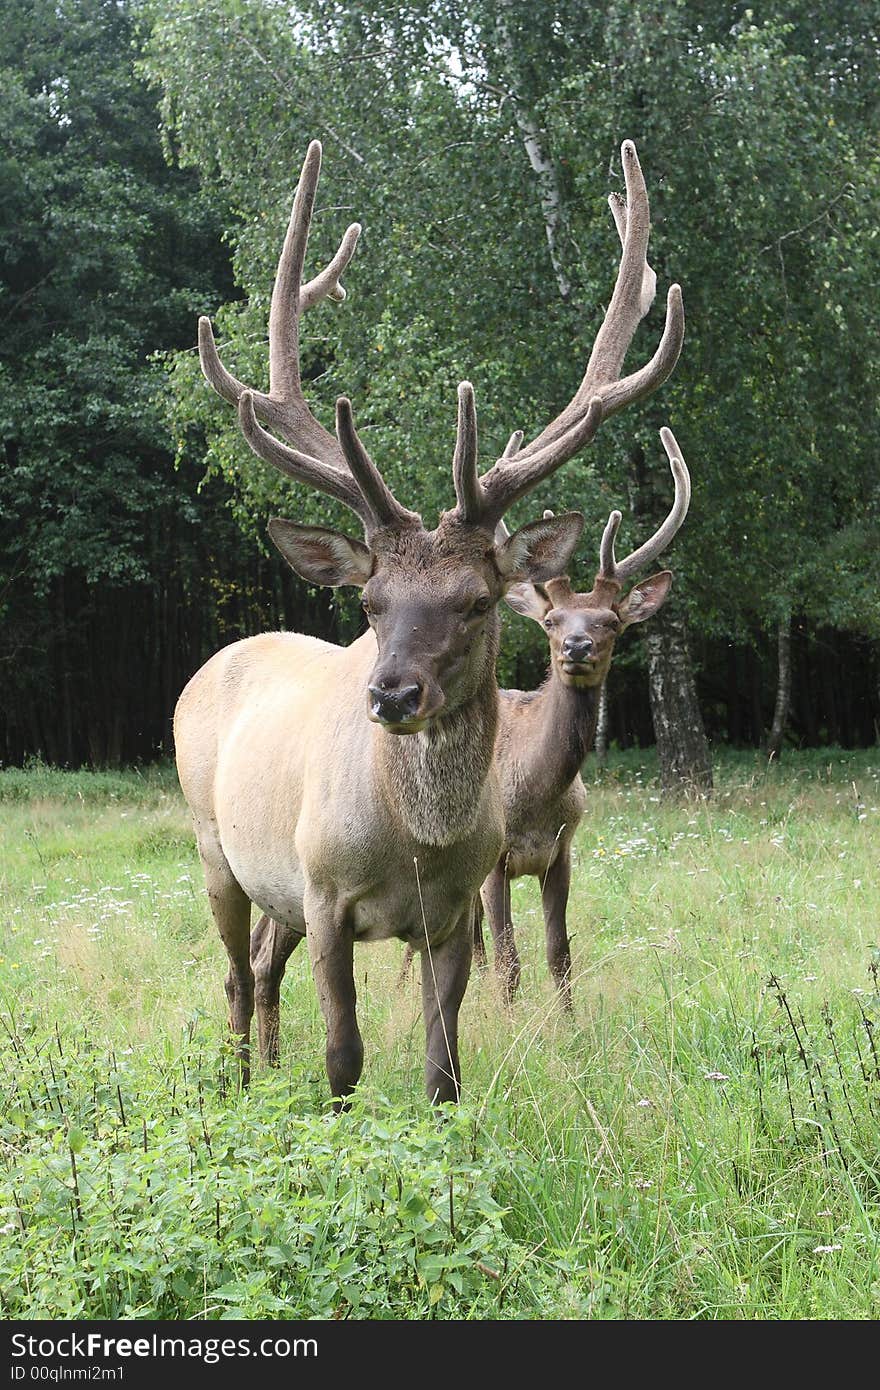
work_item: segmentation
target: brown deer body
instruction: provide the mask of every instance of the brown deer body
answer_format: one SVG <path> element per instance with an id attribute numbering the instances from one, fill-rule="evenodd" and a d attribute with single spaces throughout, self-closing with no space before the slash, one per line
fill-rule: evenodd
<path id="1" fill-rule="evenodd" d="M 371 629 L 346 649 L 295 634 L 268 634 L 232 644 L 195 674 L 176 706 L 175 737 L 180 782 L 193 815 L 212 911 L 229 958 L 227 995 L 246 1082 L 251 1018 L 256 1005 L 261 1053 L 270 1062 L 277 1056 L 279 986 L 290 950 L 305 937 L 327 1032 L 326 1063 L 332 1094 L 342 1098 L 357 1083 L 363 1060 L 353 973 L 354 942 L 396 935 L 423 953 L 422 984 L 428 1095 L 446 1101 L 459 1095 L 457 1017 L 470 969 L 474 914 L 479 888 L 500 854 L 504 834 L 501 792 L 493 755 L 499 707 L 494 672 L 499 623 L 496 605 L 512 583 L 541 583 L 564 568 L 578 540 L 583 519 L 576 513 L 534 522 L 496 543 L 494 532 L 505 511 L 590 441 L 603 418 L 663 381 L 677 358 L 683 331 L 680 293 L 671 289 L 664 336 L 651 363 L 623 379 L 621 361 L 642 313 L 648 221 L 646 192 L 633 145 L 622 148 L 630 214 L 615 212 L 624 245 L 617 285 L 581 386 L 570 404 L 531 444 L 479 476 L 473 392 L 467 382 L 460 385 L 458 431 L 453 467 L 457 504 L 431 532 L 394 498 L 355 432 L 349 403 L 337 401 L 336 439 L 317 422 L 302 396 L 298 359 L 299 314 L 324 296 L 342 298 L 339 276 L 352 254 L 358 229 L 351 227 L 331 265 L 306 286 L 300 281 L 320 162 L 320 145 L 309 147 L 273 292 L 269 326 L 270 392 L 250 392 L 221 365 L 207 319 L 200 322 L 201 365 L 212 386 L 238 408 L 243 433 L 256 453 L 283 472 L 342 501 L 362 521 L 366 544 L 326 529 L 273 520 L 269 534 L 290 564 L 311 583 L 360 586 Z M 264 913 L 251 938 L 250 903 Z"/>
<path id="2" fill-rule="evenodd" d="M 542 585 L 514 584 L 505 600 L 517 612 L 541 624 L 550 644 L 551 662 L 544 684 L 534 692 L 501 690 L 496 750 L 505 822 L 504 851 L 482 887 L 481 898 L 494 943 L 496 967 L 508 999 L 515 993 L 521 975 L 511 913 L 510 883 L 520 876 L 536 876 L 540 883 L 548 966 L 567 1007 L 571 1002 L 571 960 L 566 918 L 571 874 L 571 844 L 588 802 L 579 771 L 595 737 L 600 692 L 609 670 L 617 638 L 626 627 L 649 618 L 665 602 L 672 576 L 666 570 L 642 582 L 623 599 L 622 583 L 660 554 L 683 522 L 691 497 L 689 475 L 670 430 L 661 432 L 675 479 L 675 500 L 668 518 L 650 541 L 625 560 L 615 561 L 612 543 L 621 514 L 613 513 L 603 538 L 600 566 L 591 592 L 575 592 L 566 576 L 556 577 Z M 482 937 L 478 922 L 476 941 L 481 951 Z"/>

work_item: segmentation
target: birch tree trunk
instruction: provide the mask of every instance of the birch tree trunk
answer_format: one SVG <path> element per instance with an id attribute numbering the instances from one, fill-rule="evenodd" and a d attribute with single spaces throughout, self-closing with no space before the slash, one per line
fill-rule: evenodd
<path id="1" fill-rule="evenodd" d="M 776 699 L 772 723 L 766 746 L 768 757 L 780 758 L 789 714 L 791 691 L 791 616 L 787 615 L 779 622 L 777 633 L 778 670 Z"/>
<path id="2" fill-rule="evenodd" d="M 594 743 L 596 762 L 600 765 L 604 765 L 607 759 L 608 745 L 609 712 L 608 695 L 608 685 L 606 680 L 603 684 L 600 692 L 595 739 Z"/>
<path id="3" fill-rule="evenodd" d="M 510 100 L 516 125 L 536 181 L 551 263 L 560 297 L 565 304 L 571 302 L 572 284 L 565 266 L 564 232 L 565 224 L 565 203 L 555 164 L 548 148 L 545 135 L 535 113 L 520 91 L 519 68 L 516 45 L 510 33 L 508 16 L 509 4 L 501 1 L 497 18 L 497 34 L 505 75 L 505 97 Z"/>
<path id="4" fill-rule="evenodd" d="M 564 267 L 561 246 L 563 226 L 563 202 L 553 161 L 543 144 L 542 132 L 532 112 L 519 102 L 514 100 L 515 119 L 531 166 L 536 176 L 550 258 L 561 300 L 567 303 L 571 297 L 571 284 Z"/>
<path id="5" fill-rule="evenodd" d="M 665 793 L 709 793 L 712 788 L 711 759 L 698 701 L 689 650 L 687 621 L 684 614 L 672 608 L 662 608 L 652 619 L 646 630 L 650 702 L 660 767 L 661 787 Z"/>

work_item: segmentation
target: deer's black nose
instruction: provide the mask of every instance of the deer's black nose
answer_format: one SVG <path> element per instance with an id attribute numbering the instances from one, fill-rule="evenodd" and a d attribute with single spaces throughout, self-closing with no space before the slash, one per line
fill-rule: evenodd
<path id="1" fill-rule="evenodd" d="M 565 638 L 562 644 L 562 654 L 565 659 L 572 662 L 581 662 L 587 659 L 592 653 L 594 643 L 590 637 L 583 635 L 573 635 Z"/>
<path id="2" fill-rule="evenodd" d="M 383 723 L 395 725 L 410 722 L 417 716 L 422 694 L 422 687 L 418 684 L 412 684 L 391 689 L 386 688 L 384 683 L 368 686 L 371 711 L 374 718 Z"/>

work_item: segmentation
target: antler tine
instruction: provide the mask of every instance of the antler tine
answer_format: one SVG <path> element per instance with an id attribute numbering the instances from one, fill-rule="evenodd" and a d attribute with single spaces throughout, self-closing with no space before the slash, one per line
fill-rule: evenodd
<path id="1" fill-rule="evenodd" d="M 684 334 L 684 317 L 680 287 L 674 284 L 668 291 L 666 321 L 660 344 L 649 363 L 624 378 L 619 374 L 638 325 L 653 301 L 657 277 L 647 261 L 650 222 L 647 190 L 633 141 L 626 140 L 620 150 L 626 188 L 626 201 L 616 194 L 608 199 L 622 245 L 618 273 L 612 297 L 591 351 L 585 374 L 571 402 L 530 443 L 510 454 L 507 449 L 480 482 L 490 521 L 590 442 L 602 420 L 657 388 L 670 375 L 680 352 Z"/>
<path id="2" fill-rule="evenodd" d="M 346 292 L 339 279 L 352 259 L 362 227 L 360 223 L 352 223 L 346 230 L 335 255 L 324 269 L 300 290 L 299 303 L 299 311 L 303 312 L 324 299 L 329 298 L 340 303 L 346 299 Z"/>
<path id="3" fill-rule="evenodd" d="M 622 249 L 617 278 L 611 300 L 594 343 L 585 375 L 592 389 L 617 377 L 638 325 L 652 304 L 656 290 L 656 276 L 647 261 L 650 221 L 647 189 L 634 144 L 627 140 L 620 146 L 626 193 L 625 200 L 618 194 L 610 195 L 609 203 L 621 243 Z"/>
<path id="4" fill-rule="evenodd" d="M 420 517 L 401 506 L 392 493 L 364 446 L 355 429 L 350 400 L 345 397 L 338 397 L 336 404 L 336 425 L 339 442 L 354 479 L 372 514 L 372 521 L 367 524 L 368 532 L 376 526 L 393 525 L 406 527 L 420 524 Z"/>
<path id="5" fill-rule="evenodd" d="M 456 445 L 453 460 L 453 477 L 459 513 L 466 522 L 478 524 L 481 519 L 483 502 L 477 471 L 478 443 L 476 411 L 473 386 L 467 381 L 462 381 L 458 388 L 458 409 Z"/>
<path id="6" fill-rule="evenodd" d="M 582 382 L 569 406 L 526 448 L 533 449 L 563 435 L 577 415 L 596 394 L 602 398 L 605 418 L 662 383 L 675 365 L 683 341 L 684 319 L 680 287 L 675 283 L 668 291 L 666 321 L 660 346 L 646 367 L 620 380 L 620 371 L 639 324 L 649 310 L 656 294 L 656 274 L 647 262 L 650 218 L 646 185 L 633 141 L 622 143 L 621 155 L 626 191 L 625 199 L 615 192 L 608 200 L 621 243 L 621 256 L 614 291 L 594 343 Z"/>
<path id="7" fill-rule="evenodd" d="M 313 140 L 305 157 L 274 282 L 269 318 L 270 393 L 252 390 L 255 410 L 263 421 L 276 429 L 296 448 L 305 447 L 310 456 L 344 466 L 335 438 L 314 418 L 302 395 L 299 368 L 299 344 L 298 325 L 300 313 L 327 297 L 339 299 L 345 295 L 338 279 L 352 258 L 360 230 L 359 223 L 349 226 L 333 259 L 311 282 L 301 288 L 302 268 L 321 163 L 321 143 Z M 236 405 L 247 387 L 222 366 L 209 318 L 203 316 L 199 322 L 200 363 L 207 379 L 223 398 Z"/>
<path id="8" fill-rule="evenodd" d="M 501 456 L 502 461 L 514 457 L 521 447 L 524 434 L 523 430 L 515 430 L 511 435 L 505 448 Z"/>
<path id="9" fill-rule="evenodd" d="M 200 362 L 204 376 L 217 393 L 224 399 L 233 404 L 237 404 L 243 392 L 248 389 L 224 367 L 218 352 L 210 318 L 202 315 L 198 321 L 198 338 Z"/>
<path id="10" fill-rule="evenodd" d="M 483 515 L 487 524 L 493 524 L 513 503 L 532 489 L 592 440 L 603 418 L 603 402 L 598 396 L 592 400 L 584 413 L 560 439 L 533 453 L 530 446 L 511 455 L 503 455 L 489 471 L 479 479 L 482 498 Z"/>
<path id="11" fill-rule="evenodd" d="M 253 392 L 243 388 L 238 404 L 239 421 L 242 433 L 255 454 L 289 477 L 318 489 L 342 502 L 357 515 L 368 530 L 375 525 L 372 511 L 353 476 L 347 472 L 330 468 L 316 459 L 283 443 L 262 428 L 257 421 Z"/>
<path id="12" fill-rule="evenodd" d="M 652 561 L 666 549 L 680 528 L 688 512 L 691 494 L 690 474 L 672 431 L 664 427 L 660 433 L 674 479 L 675 487 L 674 501 L 668 516 L 650 539 L 624 559 L 618 562 L 614 555 L 614 541 L 621 517 L 620 511 L 612 512 L 603 535 L 600 550 L 600 564 L 599 577 L 616 580 L 623 583 Z"/>
<path id="13" fill-rule="evenodd" d="M 327 298 L 341 303 L 347 295 L 339 280 L 353 257 L 361 229 L 360 223 L 353 223 L 348 227 L 334 256 L 325 268 L 299 291 L 299 313 L 303 312 Z M 244 390 L 249 389 L 225 368 L 219 356 L 210 319 L 206 315 L 199 318 L 199 352 L 204 375 L 217 392 L 230 403 L 237 404 Z M 262 414 L 280 429 L 283 425 L 279 412 L 279 402 L 255 390 L 252 395 L 259 400 Z"/>
<path id="14" fill-rule="evenodd" d="M 628 213 L 627 198 L 616 191 L 608 196 L 608 203 L 613 216 L 623 250 L 625 251 L 628 225 Z M 642 268 L 643 272 L 638 321 L 646 315 L 655 298 L 657 278 L 655 272 L 648 263 L 645 255 Z M 645 253 L 648 247 L 645 243 Z M 596 350 L 594 345 L 594 356 Z"/>
<path id="15" fill-rule="evenodd" d="M 322 150 L 320 142 L 315 140 L 310 143 L 302 168 L 294 199 L 291 215 L 277 268 L 270 305 L 269 328 L 269 353 L 270 395 L 285 401 L 295 401 L 301 390 L 299 363 L 299 324 L 301 281 L 310 226 L 321 166 Z"/>
<path id="16" fill-rule="evenodd" d="M 649 394 L 666 381 L 676 364 L 683 344 L 685 323 L 681 287 L 676 283 L 671 285 L 667 293 L 666 317 L 662 337 L 657 349 L 648 363 L 626 377 L 606 383 L 598 392 L 603 402 L 603 418 L 607 418 L 625 406 L 638 400 Z"/>
<path id="17" fill-rule="evenodd" d="M 614 577 L 616 566 L 614 549 L 616 536 L 622 519 L 622 513 L 618 510 L 613 510 L 610 514 L 603 533 L 600 545 L 600 558 L 599 575 L 605 577 Z"/>

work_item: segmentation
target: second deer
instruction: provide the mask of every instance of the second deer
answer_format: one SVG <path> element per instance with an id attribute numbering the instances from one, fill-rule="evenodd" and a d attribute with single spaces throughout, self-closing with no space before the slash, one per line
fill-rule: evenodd
<path id="1" fill-rule="evenodd" d="M 548 637 L 551 659 L 546 680 L 537 691 L 501 690 L 495 759 L 501 782 L 506 831 L 503 853 L 482 887 L 481 898 L 494 943 L 496 967 L 507 999 L 515 994 L 521 973 L 511 914 L 511 880 L 533 874 L 540 880 L 548 965 L 565 1004 L 571 1006 L 571 959 L 566 919 L 571 873 L 571 845 L 588 800 L 579 771 L 595 737 L 601 688 L 607 676 L 618 636 L 628 627 L 651 617 L 665 601 L 673 578 L 669 570 L 660 571 L 623 595 L 623 586 L 667 548 L 684 520 L 690 501 L 690 476 L 671 430 L 660 431 L 675 482 L 674 503 L 665 521 L 648 541 L 624 559 L 616 560 L 614 544 L 622 513 L 612 511 L 602 537 L 599 566 L 590 592 L 575 592 L 567 576 L 556 577 L 543 584 L 519 583 L 508 589 L 505 602 L 517 612 L 539 623 Z M 495 538 L 501 539 L 507 530 L 501 522 Z M 482 932 L 477 928 L 477 951 L 482 948 Z"/>

